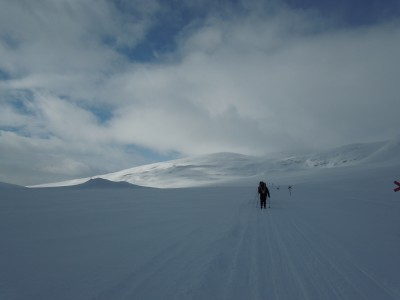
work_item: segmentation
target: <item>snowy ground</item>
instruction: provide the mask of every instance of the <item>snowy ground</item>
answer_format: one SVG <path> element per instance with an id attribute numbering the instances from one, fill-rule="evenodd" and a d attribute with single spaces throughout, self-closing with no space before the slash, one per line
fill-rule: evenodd
<path id="1" fill-rule="evenodd" d="M 284 177 L 266 179 L 277 184 L 290 182 L 295 186 L 290 197 L 286 186 L 281 186 L 279 191 L 271 187 L 271 209 L 261 210 L 256 206 L 256 191 L 257 181 L 250 185 L 244 182 L 241 186 L 176 189 L 157 189 L 102 186 L 36 189 L 20 189 L 0 187 L 0 233 L 1 241 L 0 270 L 0 299 L 75 299 L 330 299 L 400 299 L 400 193 L 393 193 L 393 180 L 400 179 L 399 165 L 393 167 L 385 166 L 355 167 L 319 170 L 309 173 L 289 173 Z"/>

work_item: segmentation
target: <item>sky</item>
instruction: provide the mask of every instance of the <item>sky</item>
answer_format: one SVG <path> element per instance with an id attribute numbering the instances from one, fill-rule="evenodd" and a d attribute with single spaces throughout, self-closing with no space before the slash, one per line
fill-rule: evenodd
<path id="1" fill-rule="evenodd" d="M 188 156 L 220 152 L 233 152 L 251 155 L 265 155 L 311 151 L 359 142 L 372 142 L 390 139 L 399 134 L 400 36 L 400 0 L 337 0 L 273 0 L 269 1 L 247 0 L 214 1 L 138 0 L 22 0 L 16 1 L 0 0 L 0 181 L 24 185 L 38 184 L 107 173 L 149 163 Z"/>

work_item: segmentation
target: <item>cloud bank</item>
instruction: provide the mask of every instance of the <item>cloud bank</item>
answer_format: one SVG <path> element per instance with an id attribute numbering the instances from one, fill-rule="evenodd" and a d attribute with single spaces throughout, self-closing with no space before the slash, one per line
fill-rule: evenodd
<path id="1" fill-rule="evenodd" d="M 293 152 L 328 147 L 350 143 L 383 140 L 398 134 L 400 105 L 398 89 L 400 74 L 400 23 L 397 17 L 361 26 L 343 26 L 313 9 L 297 9 L 278 1 L 267 7 L 255 2 L 238 7 L 229 3 L 219 6 L 197 3 L 176 8 L 177 2 L 137 1 L 57 1 L 15 1 L 0 4 L 0 180 L 22 184 L 34 184 L 114 171 L 153 161 L 183 156 L 224 151 L 263 155 L 274 152 Z"/>

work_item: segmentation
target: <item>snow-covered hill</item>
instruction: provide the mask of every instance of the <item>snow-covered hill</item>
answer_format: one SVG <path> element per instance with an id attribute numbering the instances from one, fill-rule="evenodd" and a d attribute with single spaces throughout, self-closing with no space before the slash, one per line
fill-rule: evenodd
<path id="1" fill-rule="evenodd" d="M 348 145 L 324 152 L 305 156 L 285 158 L 278 163 L 289 168 L 328 168 L 361 164 L 367 164 L 382 162 L 391 162 L 395 161 L 400 162 L 400 139 L 390 140 L 392 141 L 363 144 L 354 144 Z"/>
<path id="2" fill-rule="evenodd" d="M 87 181 L 81 184 L 75 185 L 71 187 L 74 187 L 83 189 L 87 188 L 92 189 L 106 189 L 119 188 L 117 189 L 126 188 L 140 188 L 141 186 L 134 185 L 129 183 L 125 181 L 112 181 L 101 178 L 95 178 Z"/>
<path id="3" fill-rule="evenodd" d="M 400 163 L 400 138 L 392 141 L 363 144 L 354 144 L 341 147 L 328 151 L 307 155 L 286 157 L 275 159 L 231 153 L 219 153 L 179 159 L 136 167 L 112 173 L 90 177 L 34 186 L 35 187 L 48 187 L 67 186 L 81 184 L 91 179 L 100 178 L 118 182 L 123 181 L 137 185 L 152 187 L 166 188 L 189 187 L 226 184 L 233 182 L 255 180 L 266 177 L 270 178 L 291 171 L 333 168 L 339 167 L 381 163 Z"/>

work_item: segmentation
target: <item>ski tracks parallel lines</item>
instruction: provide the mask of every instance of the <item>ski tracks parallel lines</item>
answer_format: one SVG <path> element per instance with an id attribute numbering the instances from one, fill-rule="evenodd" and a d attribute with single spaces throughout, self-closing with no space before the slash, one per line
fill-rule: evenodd
<path id="1" fill-rule="evenodd" d="M 277 246 L 277 250 L 280 255 L 280 268 L 286 273 L 285 276 L 279 278 L 287 278 L 287 283 L 288 287 L 285 291 L 289 294 L 287 299 L 310 299 L 309 292 L 302 279 L 302 274 L 298 267 L 297 263 L 293 256 L 294 249 L 290 247 L 284 233 L 289 229 L 285 225 L 284 229 L 281 229 L 278 223 L 278 218 L 275 218 L 275 212 L 271 212 L 268 216 L 268 225 L 270 229 L 271 238 L 273 239 L 273 243 Z"/>
<path id="2" fill-rule="evenodd" d="M 320 263 L 330 267 L 343 279 L 359 294 L 357 295 L 349 295 L 349 289 L 344 289 L 341 291 L 342 299 L 354 299 L 354 297 L 366 299 L 371 299 L 371 297 L 378 299 L 400 299 L 400 295 L 388 287 L 363 267 L 357 263 L 355 258 L 339 244 L 332 241 L 328 240 L 328 236 L 321 236 L 311 224 L 309 224 L 304 220 L 297 217 L 294 217 L 296 221 L 296 226 L 294 226 L 297 232 L 312 248 L 315 255 L 319 259 Z M 313 233 L 314 237 L 313 239 L 309 238 L 311 233 Z M 318 245 L 316 242 L 316 238 L 318 235 Z M 340 288 L 336 281 L 336 287 Z"/>
<path id="3" fill-rule="evenodd" d="M 251 256 L 253 250 L 250 246 L 255 243 L 251 238 L 250 232 L 254 229 L 254 221 L 252 224 L 252 212 L 255 210 L 245 202 L 237 208 L 238 210 L 232 226 L 217 242 L 210 245 L 214 253 L 209 261 L 205 264 L 200 281 L 187 292 L 185 299 L 216 299 L 256 299 L 253 293 L 257 293 L 257 288 L 253 288 L 255 276 L 251 271 L 252 263 L 256 258 Z"/>
<path id="4" fill-rule="evenodd" d="M 312 253 L 313 265 L 309 259 L 307 264 L 308 268 L 308 272 L 313 275 L 310 279 L 315 281 L 315 284 L 321 288 L 323 287 L 325 291 L 325 297 L 328 297 L 332 299 L 368 299 L 368 298 L 361 288 L 354 284 L 353 280 L 348 275 L 341 267 L 343 266 L 330 255 L 330 251 L 335 245 L 331 244 L 325 248 L 321 241 L 321 236 L 314 236 L 314 238 L 310 238 L 309 231 L 305 232 L 303 225 L 299 222 L 295 222 L 296 226 L 292 226 L 296 231 L 291 234 L 296 234 L 304 241 L 302 244 L 305 249 L 302 251 Z M 325 250 L 320 250 L 322 246 Z M 293 224 L 293 219 L 291 221 Z"/>
<path id="5" fill-rule="evenodd" d="M 260 251 L 262 252 L 261 257 L 263 257 L 261 268 L 265 271 L 265 277 L 263 277 L 264 283 L 263 287 L 264 289 L 264 294 L 269 295 L 268 299 L 279 299 L 278 287 L 280 283 L 276 279 L 280 277 L 278 274 L 281 270 L 278 257 L 280 254 L 276 246 L 273 241 L 271 226 L 270 227 L 268 223 L 270 222 L 269 210 L 266 216 L 261 215 L 259 218 L 260 223 L 259 228 L 259 239 L 258 237 Z M 264 296 L 262 299 L 266 299 Z"/>
<path id="6" fill-rule="evenodd" d="M 338 272 L 337 267 L 329 262 L 324 255 L 318 250 L 318 246 L 314 245 L 310 240 L 303 235 L 299 234 L 299 224 L 294 222 L 292 217 L 285 217 L 286 227 L 291 230 L 285 230 L 282 234 L 287 244 L 287 249 L 290 249 L 290 256 L 294 267 L 298 270 L 297 274 L 302 274 L 302 276 L 296 276 L 296 280 L 302 283 L 308 292 L 307 299 L 363 299 L 359 293 L 355 293 L 353 288 L 352 296 L 348 296 L 349 288 L 346 280 L 340 272 Z"/>
<path id="7" fill-rule="evenodd" d="M 245 216 L 240 223 L 242 227 L 241 229 L 237 231 L 236 241 L 237 241 L 232 249 L 231 260 L 230 266 L 228 270 L 227 279 L 222 289 L 223 299 L 229 300 L 234 296 L 238 297 L 241 293 L 245 292 L 246 288 L 245 287 L 250 283 L 250 279 L 249 272 L 248 268 L 246 267 L 249 261 L 249 255 L 248 251 L 243 251 L 245 247 L 247 247 L 249 240 L 248 241 L 249 234 L 250 224 L 250 209 L 244 209 Z M 237 280 L 237 275 L 240 274 L 240 280 Z M 234 293 L 232 296 L 232 292 Z"/>
<path id="8" fill-rule="evenodd" d="M 274 232 L 274 228 L 270 225 L 271 220 L 270 209 L 262 210 L 258 215 L 258 228 L 256 237 L 259 260 L 256 266 L 260 271 L 258 272 L 261 282 L 259 294 L 259 299 L 290 299 L 285 295 L 288 295 L 288 287 L 287 282 L 283 282 L 276 279 L 282 277 L 282 272 L 285 272 L 282 262 L 282 254 L 280 250 L 279 245 L 276 241 L 276 236 Z"/>

